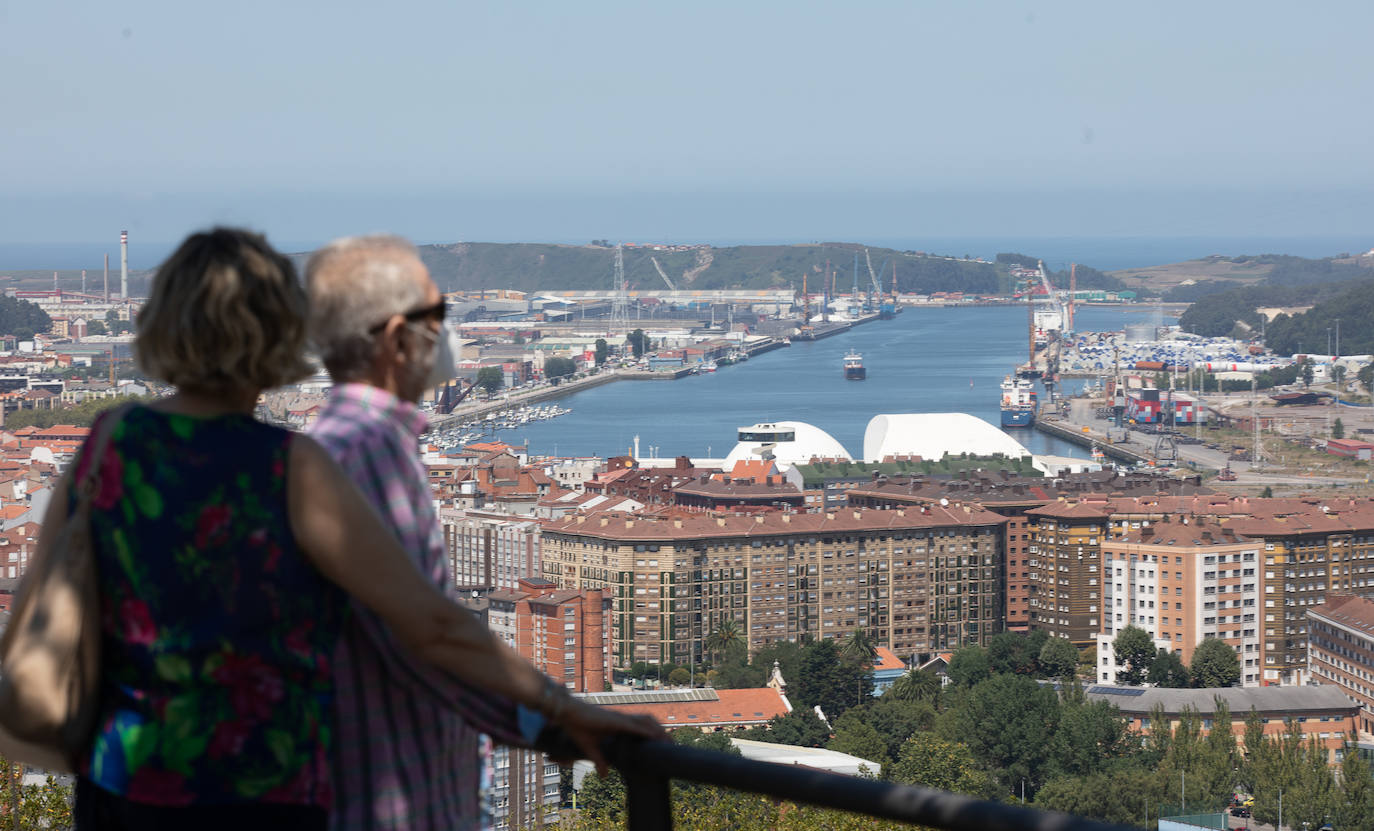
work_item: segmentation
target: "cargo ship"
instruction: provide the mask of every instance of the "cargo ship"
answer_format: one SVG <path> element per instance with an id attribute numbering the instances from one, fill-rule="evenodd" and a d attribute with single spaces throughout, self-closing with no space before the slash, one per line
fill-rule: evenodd
<path id="1" fill-rule="evenodd" d="M 1002 394 L 1000 407 L 1001 415 L 1001 426 L 1006 427 L 1028 427 L 1034 423 L 1037 397 L 1029 380 L 1012 376 L 1006 376 L 1001 385 Z"/>
<path id="2" fill-rule="evenodd" d="M 844 356 L 844 377 L 848 380 L 862 380 L 866 378 L 866 370 L 863 363 L 863 359 L 861 354 L 854 351 L 851 351 Z"/>

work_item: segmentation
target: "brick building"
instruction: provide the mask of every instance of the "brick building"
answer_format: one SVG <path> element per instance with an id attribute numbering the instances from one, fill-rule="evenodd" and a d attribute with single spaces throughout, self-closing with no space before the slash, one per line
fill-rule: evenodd
<path id="1" fill-rule="evenodd" d="M 603 623 L 608 603 L 600 590 L 575 591 L 559 589 L 557 585 L 537 577 L 520 579 L 515 590 L 497 589 L 486 593 L 486 620 L 495 635 L 549 676 L 564 683 L 573 692 L 603 691 L 607 677 L 608 644 Z M 541 825 L 547 815 L 556 810 L 559 797 L 559 768 L 540 752 L 499 746 L 492 752 L 492 806 L 496 829 L 522 829 Z"/>
<path id="2" fill-rule="evenodd" d="M 1307 610 L 1309 625 L 1309 645 L 1308 660 L 1310 677 L 1315 683 L 1336 686 L 1360 707 L 1357 724 L 1358 731 L 1366 737 L 1374 733 L 1374 600 L 1347 594 L 1329 595 L 1325 604 Z"/>
<path id="3" fill-rule="evenodd" d="M 1338 762 L 1345 740 L 1354 734 L 1359 707 L 1334 687 L 1306 686 L 1239 688 L 1179 689 L 1128 687 L 1095 685 L 1084 691 L 1089 701 L 1107 701 L 1116 706 L 1131 728 L 1147 734 L 1160 725 L 1152 721 L 1154 707 L 1161 706 L 1171 729 L 1176 727 L 1184 709 L 1195 711 L 1201 719 L 1201 730 L 1204 735 L 1214 728 L 1218 697 L 1225 702 L 1230 714 L 1230 729 L 1239 739 L 1244 734 L 1246 718 L 1253 708 L 1262 720 L 1264 734 L 1274 737 L 1285 732 L 1290 721 L 1296 723 L 1305 739 L 1315 739 L 1326 748 L 1330 765 Z"/>
<path id="4" fill-rule="evenodd" d="M 605 588 L 612 597 L 612 664 L 625 667 L 637 661 L 685 664 L 704 660 L 702 641 L 726 619 L 734 619 L 751 650 L 777 641 L 844 636 L 859 627 L 900 656 L 921 658 L 968 643 L 981 643 L 1002 628 L 1004 601 L 1003 517 L 970 505 L 954 504 L 893 510 L 849 510 L 812 514 L 768 513 L 753 515 L 690 514 L 670 517 L 638 514 L 569 517 L 544 524 L 544 576 L 567 588 Z"/>
<path id="5" fill-rule="evenodd" d="M 1030 628 L 1047 631 L 1052 637 L 1067 638 L 1079 649 L 1094 643 L 1100 622 L 1102 565 L 1101 546 L 1107 535 L 1111 509 L 1104 503 L 1071 503 L 1059 502 L 1026 511 L 1027 517 L 1034 525 L 1028 551 L 1030 598 Z"/>

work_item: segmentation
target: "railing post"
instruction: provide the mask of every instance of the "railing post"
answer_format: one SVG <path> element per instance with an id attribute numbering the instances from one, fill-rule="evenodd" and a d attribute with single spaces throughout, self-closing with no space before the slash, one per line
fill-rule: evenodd
<path id="1" fill-rule="evenodd" d="M 621 776 L 626 790 L 626 824 L 628 831 L 669 831 L 673 828 L 670 783 L 670 778 L 636 761 L 636 756 L 643 752 L 643 740 L 620 735 L 603 744 L 603 749 Z"/>
<path id="2" fill-rule="evenodd" d="M 628 831 L 671 831 L 673 826 L 670 787 L 670 779 L 649 772 L 637 769 L 631 765 L 619 770 L 626 787 L 626 814 Z"/>

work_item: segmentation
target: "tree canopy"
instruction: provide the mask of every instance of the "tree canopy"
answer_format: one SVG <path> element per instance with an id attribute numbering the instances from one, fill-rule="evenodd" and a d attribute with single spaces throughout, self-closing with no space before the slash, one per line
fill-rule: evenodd
<path id="1" fill-rule="evenodd" d="M 1139 685 L 1143 683 L 1156 654 L 1156 648 L 1151 638 L 1143 629 L 1128 625 L 1120 630 L 1113 641 L 1113 646 L 1116 663 L 1121 668 L 1117 673 L 1117 683 L 1129 685 Z"/>
<path id="2" fill-rule="evenodd" d="M 1203 640 L 1194 651 L 1190 664 L 1190 672 L 1194 686 L 1201 688 L 1224 687 L 1234 686 L 1240 679 L 1240 665 L 1233 648 L 1219 639 L 1209 638 Z"/>
<path id="3" fill-rule="evenodd" d="M 52 324 L 50 316 L 34 303 L 5 295 L 0 295 L 0 334 L 14 335 L 21 340 L 31 340 L 35 334 L 50 331 Z"/>

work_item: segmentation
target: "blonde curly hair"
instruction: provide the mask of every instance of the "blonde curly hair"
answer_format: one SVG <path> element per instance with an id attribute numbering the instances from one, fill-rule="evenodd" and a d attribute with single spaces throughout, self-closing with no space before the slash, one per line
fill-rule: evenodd
<path id="1" fill-rule="evenodd" d="M 240 229 L 216 228 L 190 235 L 155 274 L 149 299 L 137 315 L 136 360 L 146 374 L 181 388 L 212 393 L 228 393 L 259 390 L 297 381 L 313 372 L 305 354 L 308 301 L 291 261 L 273 249 L 262 235 Z"/>

